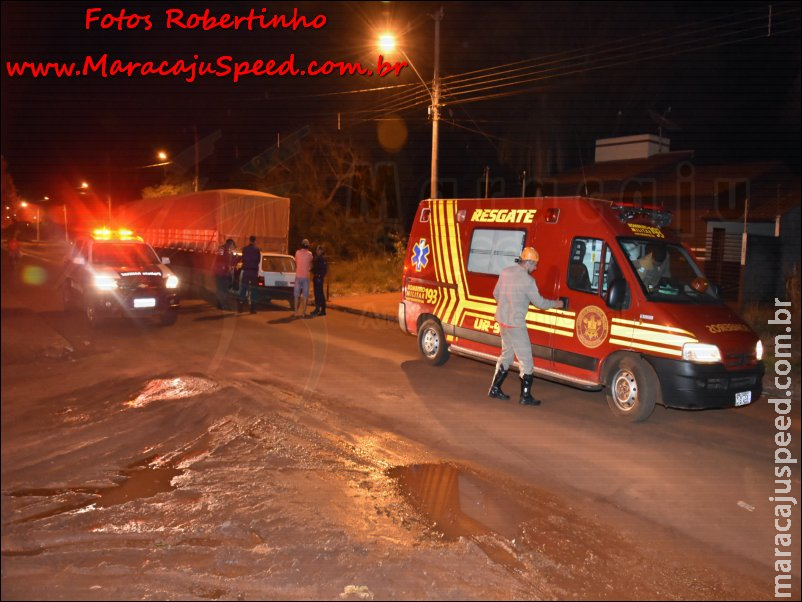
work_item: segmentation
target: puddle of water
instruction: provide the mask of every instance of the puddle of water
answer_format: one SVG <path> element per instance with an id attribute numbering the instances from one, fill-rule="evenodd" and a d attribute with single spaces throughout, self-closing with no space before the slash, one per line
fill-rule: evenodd
<path id="1" fill-rule="evenodd" d="M 502 544 L 502 538 L 514 539 L 519 533 L 519 525 L 527 518 L 524 510 L 504 495 L 492 489 L 492 485 L 462 471 L 454 465 L 444 463 L 440 464 L 424 464 L 392 468 L 387 474 L 398 481 L 405 495 L 419 511 L 429 518 L 434 528 L 448 541 L 454 541 L 461 537 L 471 538 L 492 560 L 514 571 L 524 570 L 523 566 L 513 553 Z"/>
<path id="2" fill-rule="evenodd" d="M 162 492 L 170 491 L 176 488 L 171 482 L 174 477 L 181 475 L 185 471 L 171 466 L 150 466 L 155 456 L 134 464 L 120 472 L 121 482 L 113 486 L 102 488 L 35 489 L 14 491 L 7 494 L 16 497 L 28 497 L 32 496 L 49 497 L 67 494 L 88 494 L 97 497 L 64 505 L 14 522 L 18 523 L 31 522 L 73 511 L 89 510 L 122 504 L 137 499 L 151 497 Z"/>
<path id="3" fill-rule="evenodd" d="M 35 556 L 43 553 L 45 549 L 41 548 L 35 548 L 37 549 L 25 550 L 3 550 L 1 554 L 8 557 L 21 556 Z"/>
<path id="4" fill-rule="evenodd" d="M 171 400 L 195 396 L 215 389 L 219 387 L 215 382 L 199 377 L 184 376 L 166 379 L 155 379 L 148 382 L 136 398 L 125 402 L 125 406 L 139 408 L 158 400 Z"/>

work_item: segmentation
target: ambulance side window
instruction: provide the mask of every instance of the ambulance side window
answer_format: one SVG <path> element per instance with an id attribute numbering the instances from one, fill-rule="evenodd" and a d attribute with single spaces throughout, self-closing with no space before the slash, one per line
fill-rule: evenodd
<path id="1" fill-rule="evenodd" d="M 467 268 L 469 272 L 493 275 L 498 275 L 504 268 L 513 265 L 523 249 L 526 236 L 526 230 L 492 229 L 476 229 L 472 234 L 468 258 Z"/>
<path id="2" fill-rule="evenodd" d="M 603 243 L 600 239 L 577 237 L 571 241 L 567 280 L 569 288 L 580 291 L 594 294 L 598 294 L 601 255 Z"/>

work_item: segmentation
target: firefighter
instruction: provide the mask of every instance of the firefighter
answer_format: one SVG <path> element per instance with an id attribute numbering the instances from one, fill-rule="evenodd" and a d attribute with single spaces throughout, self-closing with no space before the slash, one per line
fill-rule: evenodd
<path id="1" fill-rule="evenodd" d="M 501 271 L 493 295 L 497 302 L 495 318 L 501 327 L 502 350 L 497 362 L 494 376 L 488 396 L 499 399 L 510 399 L 500 388 L 513 362 L 518 357 L 522 382 L 519 403 L 523 405 L 540 405 L 541 401 L 532 397 L 531 392 L 534 375 L 534 368 L 531 344 L 527 330 L 526 317 L 530 303 L 540 309 L 565 308 L 565 303 L 563 299 L 553 300 L 543 298 L 540 294 L 535 280 L 531 275 L 537 267 L 539 260 L 539 253 L 532 247 L 526 247 L 522 251 L 517 263 Z"/>

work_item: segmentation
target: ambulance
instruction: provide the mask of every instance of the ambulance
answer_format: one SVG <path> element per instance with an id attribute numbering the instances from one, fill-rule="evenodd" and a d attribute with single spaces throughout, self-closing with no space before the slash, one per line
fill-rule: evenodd
<path id="1" fill-rule="evenodd" d="M 425 200 L 420 203 L 412 226 L 404 266 L 398 318 L 402 331 L 417 336 L 420 355 L 432 365 L 442 365 L 452 353 L 494 363 L 501 352 L 500 328 L 494 317 L 497 306 L 492 294 L 501 270 L 514 264 L 524 247 L 534 246 L 541 258 L 534 274 L 542 297 L 567 299 L 567 308 L 543 310 L 530 306 L 526 317 L 536 376 L 591 391 L 604 389 L 611 412 L 628 421 L 645 421 L 657 406 L 693 409 L 737 407 L 757 401 L 762 391 L 763 345 L 752 329 L 721 300 L 716 286 L 710 283 L 688 249 L 668 230 L 670 214 L 655 208 L 626 205 L 585 197 L 540 197 L 536 198 Z"/>

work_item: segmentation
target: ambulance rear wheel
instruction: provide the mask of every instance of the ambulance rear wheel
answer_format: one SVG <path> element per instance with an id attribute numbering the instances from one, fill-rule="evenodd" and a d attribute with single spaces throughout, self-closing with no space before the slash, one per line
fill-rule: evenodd
<path id="1" fill-rule="evenodd" d="M 645 420 L 652 414 L 657 400 L 659 389 L 659 384 L 657 376 L 652 367 L 642 359 L 632 356 L 624 356 L 613 362 L 608 370 L 607 386 L 605 391 L 609 408 L 618 417 L 633 422 L 637 422 Z"/>
<path id="2" fill-rule="evenodd" d="M 448 348 L 442 328 L 438 321 L 432 319 L 424 321 L 420 329 L 418 335 L 418 339 L 419 349 L 424 359 L 429 363 L 436 366 L 444 364 L 447 360 L 449 356 Z"/>

